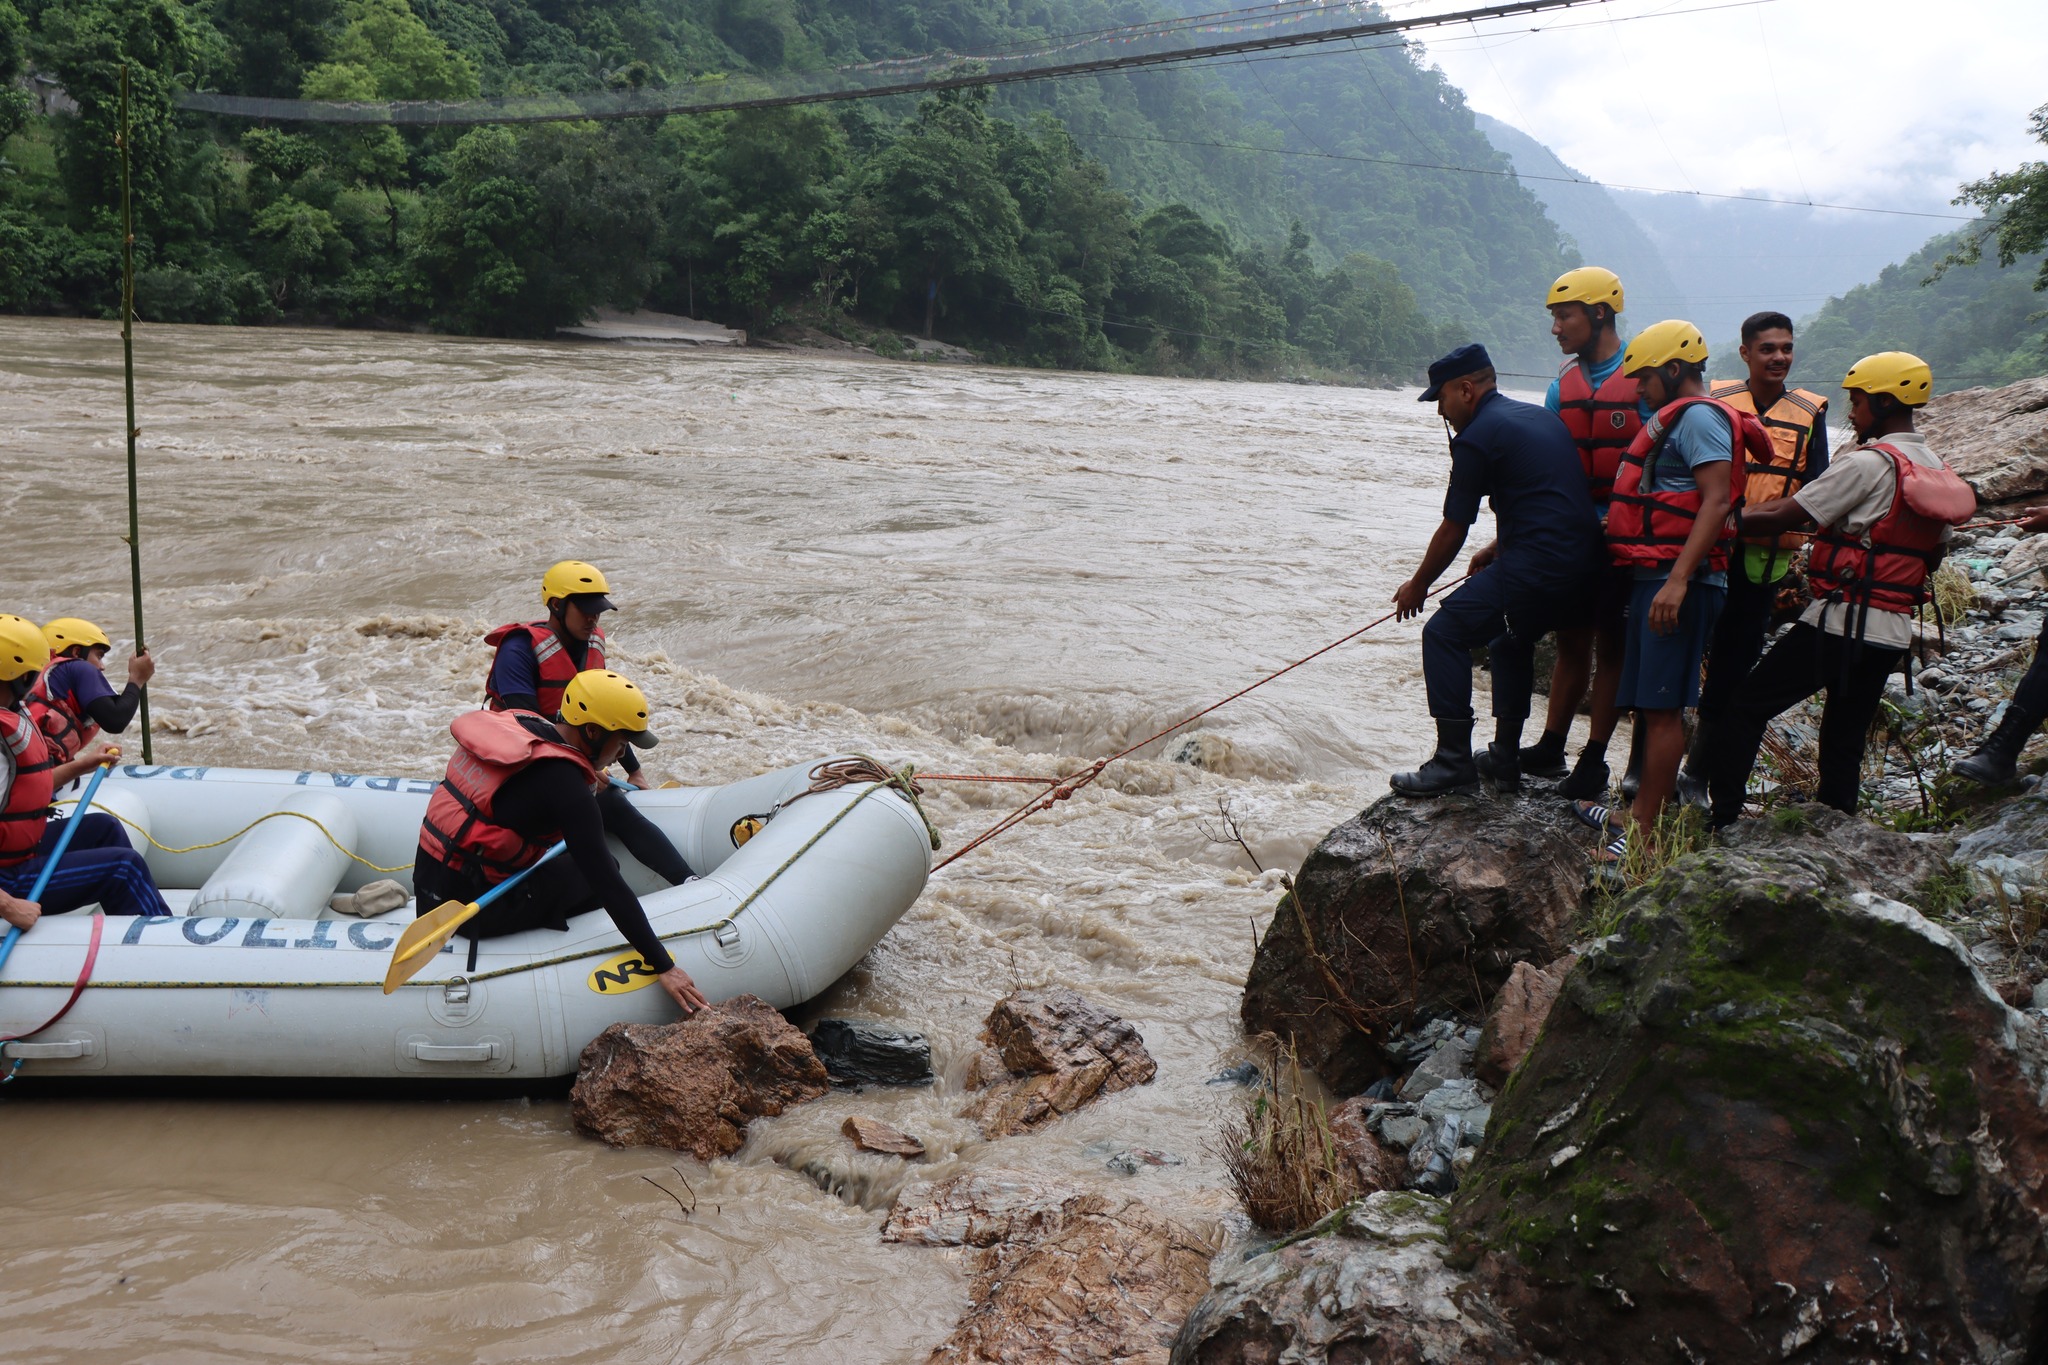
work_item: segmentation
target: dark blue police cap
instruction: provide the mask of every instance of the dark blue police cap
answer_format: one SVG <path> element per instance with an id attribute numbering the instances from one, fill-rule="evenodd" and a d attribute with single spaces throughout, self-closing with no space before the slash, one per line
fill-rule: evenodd
<path id="1" fill-rule="evenodd" d="M 1444 383 L 1464 376 L 1493 368 L 1493 364 L 1483 344 L 1471 343 L 1455 349 L 1428 366 L 1428 386 L 1419 397 L 1418 402 L 1435 402 Z"/>

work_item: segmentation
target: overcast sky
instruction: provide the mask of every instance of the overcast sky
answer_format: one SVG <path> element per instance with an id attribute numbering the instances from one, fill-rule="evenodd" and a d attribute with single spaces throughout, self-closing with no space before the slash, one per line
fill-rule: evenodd
<path id="1" fill-rule="evenodd" d="M 1708 9 L 1726 0 L 1613 0 L 1531 19 L 1416 34 L 1434 60 L 1478 109 L 1523 129 L 1588 176 L 1615 184 L 1720 192 L 1760 192 L 1797 199 L 1942 210 L 1960 182 L 2048 155 L 2027 133 L 2028 111 L 2048 101 L 2048 4 L 2041 0 L 1790 0 Z M 1431 0 L 1389 4 L 1396 16 L 1462 7 Z"/>

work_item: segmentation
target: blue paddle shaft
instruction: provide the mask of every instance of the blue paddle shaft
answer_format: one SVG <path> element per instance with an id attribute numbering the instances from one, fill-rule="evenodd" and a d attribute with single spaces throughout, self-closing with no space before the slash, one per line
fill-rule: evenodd
<path id="1" fill-rule="evenodd" d="M 44 864 L 25 900 L 39 903 L 53 873 L 77 830 L 79 820 L 88 810 L 109 768 L 104 764 L 95 767 L 93 774 L 71 817 L 64 822 L 52 851 Z M 5 963 L 23 932 L 20 928 L 10 926 L 4 940 L 0 942 L 0 967 L 4 967 Z"/>
<path id="2" fill-rule="evenodd" d="M 541 866 L 566 850 L 566 842 L 558 840 L 531 865 L 491 889 L 472 903 L 480 910 L 501 895 L 513 888 Z"/>

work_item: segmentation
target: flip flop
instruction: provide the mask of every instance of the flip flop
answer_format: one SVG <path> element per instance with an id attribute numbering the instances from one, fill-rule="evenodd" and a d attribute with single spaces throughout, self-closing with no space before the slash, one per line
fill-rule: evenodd
<path id="1" fill-rule="evenodd" d="M 1628 834 L 1625 828 L 1615 834 L 1594 857 L 1595 866 L 1618 868 L 1625 862 L 1628 848 Z"/>
<path id="2" fill-rule="evenodd" d="M 1618 818 L 1615 810 L 1590 800 L 1575 800 L 1572 805 L 1575 816 L 1585 825 L 1608 834 L 1616 834 L 1625 829 L 1625 821 Z"/>

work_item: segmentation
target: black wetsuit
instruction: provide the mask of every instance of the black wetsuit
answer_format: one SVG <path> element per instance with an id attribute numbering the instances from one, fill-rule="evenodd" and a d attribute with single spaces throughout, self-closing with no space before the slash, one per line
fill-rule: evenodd
<path id="1" fill-rule="evenodd" d="M 509 780 L 492 801 L 496 821 L 537 843 L 566 842 L 565 853 L 538 869 L 483 910 L 459 932 L 480 940 L 540 927 L 566 930 L 568 919 L 603 907 L 646 964 L 660 972 L 675 964 L 653 931 L 637 898 L 623 878 L 604 838 L 607 831 L 617 836 L 633 856 L 673 885 L 686 881 L 692 871 L 660 830 L 630 805 L 625 792 L 613 786 L 593 795 L 583 772 L 568 759 L 541 758 Z M 447 900 L 473 901 L 490 888 L 481 875 L 456 872 L 419 850 L 414 877 L 420 914 Z M 555 727 L 536 720 L 523 721 L 529 728 L 544 724 L 551 736 Z"/>

